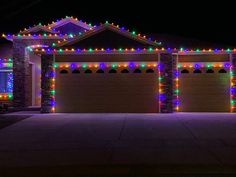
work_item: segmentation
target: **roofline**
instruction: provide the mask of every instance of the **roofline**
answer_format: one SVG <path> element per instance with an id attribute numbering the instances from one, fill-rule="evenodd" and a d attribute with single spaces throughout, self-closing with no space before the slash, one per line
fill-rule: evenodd
<path id="1" fill-rule="evenodd" d="M 37 53 L 54 54 L 100 54 L 146 54 L 165 53 L 171 53 L 174 55 L 180 55 L 178 56 L 187 55 L 225 55 L 236 54 L 236 49 L 230 50 L 231 51 L 227 50 L 213 51 L 212 50 L 208 51 L 198 51 L 200 52 L 192 51 L 184 51 L 176 49 L 155 48 L 133 49 L 135 48 L 127 49 L 103 49 L 103 48 L 99 50 L 97 49 L 94 50 L 90 49 L 67 49 L 69 48 L 64 49 L 60 48 L 61 49 L 49 48 L 37 48 L 33 51 Z"/>
<path id="2" fill-rule="evenodd" d="M 55 34 L 60 32 L 54 31 L 48 27 L 46 26 L 38 25 L 33 27 L 20 32 L 19 34 L 23 34 L 34 33 L 34 32 L 31 32 L 34 30 L 38 28 L 40 30 L 45 30 L 43 31 L 48 32 L 54 34 Z M 35 32 L 35 34 L 36 33 L 38 32 Z"/>
<path id="3" fill-rule="evenodd" d="M 48 27 L 53 28 L 57 28 L 64 25 L 68 23 L 72 23 L 76 25 L 80 26 L 87 30 L 91 29 L 92 27 L 84 22 L 80 21 L 76 18 L 71 17 L 67 17 L 65 18 L 64 18 L 61 20 L 48 25 Z"/>

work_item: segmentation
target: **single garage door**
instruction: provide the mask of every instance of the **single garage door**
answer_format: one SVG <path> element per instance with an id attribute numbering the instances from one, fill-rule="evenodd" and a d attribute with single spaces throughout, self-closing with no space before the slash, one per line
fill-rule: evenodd
<path id="1" fill-rule="evenodd" d="M 179 91 L 180 111 L 183 112 L 230 112 L 230 76 L 229 69 L 221 68 L 201 68 L 197 69 L 191 68 L 179 68 Z"/>
<path id="2" fill-rule="evenodd" d="M 154 113 L 159 112 L 158 87 L 158 73 L 156 68 L 121 68 L 111 69 L 113 68 L 99 69 L 93 68 L 87 69 L 83 68 L 75 69 L 62 69 L 58 68 L 56 72 L 56 112 L 62 112 L 99 113 L 139 113 Z"/>

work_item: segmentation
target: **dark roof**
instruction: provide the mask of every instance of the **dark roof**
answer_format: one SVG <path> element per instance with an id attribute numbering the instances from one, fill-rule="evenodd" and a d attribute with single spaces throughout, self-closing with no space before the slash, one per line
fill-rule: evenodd
<path id="1" fill-rule="evenodd" d="M 166 34 L 162 33 L 163 34 L 151 34 L 150 36 L 157 39 L 158 41 L 162 42 L 162 45 L 166 48 L 179 48 L 177 49 L 184 47 L 182 48 L 187 48 L 189 49 L 194 48 L 192 49 L 201 48 L 199 49 L 208 48 L 221 48 L 234 47 L 228 45 L 228 46 L 224 44 L 214 43 L 215 42 L 204 41 L 192 38 L 185 37 L 173 35 Z"/>

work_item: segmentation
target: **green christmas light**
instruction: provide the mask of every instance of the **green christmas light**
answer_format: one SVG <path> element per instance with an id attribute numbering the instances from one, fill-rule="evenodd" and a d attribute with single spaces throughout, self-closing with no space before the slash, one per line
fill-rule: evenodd
<path id="1" fill-rule="evenodd" d="M 176 93 L 178 94 L 179 93 L 179 89 L 176 89 L 175 92 Z"/>
<path id="2" fill-rule="evenodd" d="M 8 98 L 11 98 L 9 99 L 13 98 L 13 95 L 12 94 L 8 94 Z"/>
<path id="3" fill-rule="evenodd" d="M 53 67 L 56 68 L 58 67 L 58 64 L 53 64 Z"/>
<path id="4" fill-rule="evenodd" d="M 55 90 L 51 90 L 51 94 L 54 95 L 55 95 Z"/>

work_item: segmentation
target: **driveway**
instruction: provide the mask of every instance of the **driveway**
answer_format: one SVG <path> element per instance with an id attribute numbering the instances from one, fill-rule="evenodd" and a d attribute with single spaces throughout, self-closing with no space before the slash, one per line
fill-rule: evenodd
<path id="1" fill-rule="evenodd" d="M 78 168 L 80 172 L 91 172 L 89 167 L 98 172 L 119 173 L 122 175 L 139 170 L 143 172 L 160 173 L 178 173 L 185 172 L 193 173 L 206 172 L 210 174 L 236 174 L 234 168 L 236 165 L 236 114 L 196 113 L 178 113 L 176 114 L 54 114 L 46 115 L 36 114 L 29 118 L 23 120 L 0 130 L 0 169 L 5 172 L 20 173 L 24 169 L 28 171 L 40 169 L 49 169 L 54 172 L 65 171 L 72 171 Z M 107 167 L 115 168 L 112 171 L 99 169 Z"/>

